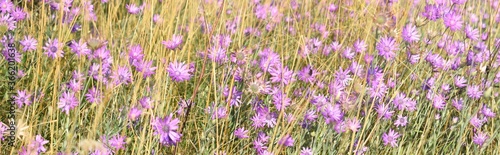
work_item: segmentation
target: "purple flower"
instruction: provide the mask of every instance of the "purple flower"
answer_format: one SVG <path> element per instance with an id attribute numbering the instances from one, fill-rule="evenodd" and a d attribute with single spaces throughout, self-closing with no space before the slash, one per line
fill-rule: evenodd
<path id="1" fill-rule="evenodd" d="M 14 30 L 16 27 L 16 22 L 9 14 L 5 14 L 4 13 L 0 14 L 0 26 L 4 26 L 10 30 Z"/>
<path id="2" fill-rule="evenodd" d="M 227 61 L 226 49 L 222 48 L 218 46 L 215 46 L 209 49 L 208 59 L 209 58 L 214 62 L 221 64 Z"/>
<path id="3" fill-rule="evenodd" d="M 452 106 L 454 107 L 459 111 L 461 111 L 463 107 L 463 100 L 462 98 L 458 99 L 456 98 L 452 100 Z"/>
<path id="4" fill-rule="evenodd" d="M 114 70 L 112 77 L 111 75 L 111 79 L 113 79 L 115 85 L 126 84 L 126 85 L 132 82 L 132 76 L 131 72 L 130 72 L 128 67 L 124 66 L 120 66 L 115 72 Z"/>
<path id="5" fill-rule="evenodd" d="M 460 4 L 465 4 L 467 0 L 450 0 L 454 3 L 452 4 L 462 5 Z"/>
<path id="6" fill-rule="evenodd" d="M 89 89 L 87 94 L 85 94 L 86 100 L 90 103 L 97 104 L 101 102 L 101 97 L 102 99 L 101 92 L 95 87 L 91 87 L 93 88 Z"/>
<path id="7" fill-rule="evenodd" d="M 295 73 L 287 67 L 282 67 L 276 66 L 278 67 L 273 67 L 269 69 L 269 72 L 271 76 L 270 80 L 274 83 L 282 83 L 285 85 L 287 85 L 295 81 Z"/>
<path id="8" fill-rule="evenodd" d="M 136 107 L 132 107 L 129 112 L 128 114 L 128 118 L 133 121 L 137 120 L 138 117 L 142 114 L 142 110 L 141 110 Z"/>
<path id="9" fill-rule="evenodd" d="M 278 141 L 278 144 L 289 147 L 292 147 L 294 144 L 294 140 L 291 136 L 287 134 L 288 135 L 286 135 Z"/>
<path id="10" fill-rule="evenodd" d="M 404 127 L 406 126 L 408 122 L 407 121 L 407 116 L 398 115 L 397 117 L 398 117 L 394 123 L 395 126 L 396 124 L 396 128 L 397 127 L 401 126 Z"/>
<path id="11" fill-rule="evenodd" d="M 481 127 L 485 122 L 486 121 L 485 118 L 479 118 L 477 114 L 476 114 L 472 116 L 469 122 L 469 123 L 477 129 L 480 129 Z"/>
<path id="12" fill-rule="evenodd" d="M 390 61 L 395 58 L 396 54 L 395 52 L 399 50 L 399 46 L 395 41 L 395 39 L 391 37 L 385 36 L 386 37 L 382 37 L 376 45 L 376 49 L 380 52 L 378 54 L 388 61 Z"/>
<path id="13" fill-rule="evenodd" d="M 8 126 L 1 122 L 0 123 L 0 141 L 3 141 L 4 140 L 4 136 L 3 138 L 5 132 L 8 130 Z"/>
<path id="14" fill-rule="evenodd" d="M 464 30 L 467 38 L 471 39 L 471 40 L 475 41 L 479 40 L 479 33 L 478 29 L 474 28 L 471 25 L 467 25 Z"/>
<path id="15" fill-rule="evenodd" d="M 333 104 L 327 104 L 325 108 L 321 112 L 324 118 L 325 118 L 325 122 L 328 124 L 335 122 L 336 122 L 340 121 L 343 117 L 344 114 L 343 113 L 339 104 L 331 105 Z"/>
<path id="16" fill-rule="evenodd" d="M 397 142 L 398 144 L 398 139 L 401 135 L 393 130 L 391 128 L 390 130 L 382 135 L 383 144 L 386 146 L 389 145 L 392 147 L 396 147 L 398 146 Z"/>
<path id="17" fill-rule="evenodd" d="M 140 61 L 142 61 L 144 56 L 142 47 L 139 45 L 132 45 L 128 47 L 129 54 L 128 52 L 129 59 L 129 63 L 131 63 L 133 65 L 139 62 Z"/>
<path id="18" fill-rule="evenodd" d="M 143 78 L 145 78 L 149 77 L 154 74 L 157 68 L 158 67 L 152 67 L 153 60 L 149 61 L 140 60 L 139 62 L 134 64 L 135 68 L 136 66 L 137 71 L 139 71 L 143 74 Z"/>
<path id="19" fill-rule="evenodd" d="M 443 13 L 442 10 L 444 10 L 444 8 L 442 6 L 434 4 L 427 4 L 424 9 L 424 12 L 422 14 L 423 16 L 432 21 L 436 21 L 437 19 L 441 18 Z"/>
<path id="20" fill-rule="evenodd" d="M 138 14 L 142 11 L 143 7 L 143 6 L 138 7 L 136 4 L 127 4 L 126 7 L 127 11 L 131 14 Z"/>
<path id="21" fill-rule="evenodd" d="M 444 22 L 444 25 L 448 28 L 453 31 L 459 30 L 461 29 L 463 25 L 462 16 L 460 14 L 453 12 L 452 12 L 445 14 L 443 18 Z"/>
<path id="22" fill-rule="evenodd" d="M 454 82 L 455 86 L 459 87 L 460 88 L 467 86 L 467 84 L 466 86 L 467 80 L 462 76 L 457 76 L 454 78 Z"/>
<path id="23" fill-rule="evenodd" d="M 491 118 L 495 118 L 496 117 L 496 113 L 493 112 L 492 109 L 490 109 L 487 105 L 483 105 L 483 109 L 482 107 L 481 112 L 484 116 Z"/>
<path id="24" fill-rule="evenodd" d="M 2 13 L 6 13 L 11 12 L 12 8 L 13 10 L 14 5 L 11 0 L 4 0 L 0 1 L 0 10 Z"/>
<path id="25" fill-rule="evenodd" d="M 250 137 L 246 134 L 248 134 L 248 130 L 246 130 L 242 127 L 243 128 L 238 128 L 238 129 L 234 131 L 234 135 L 238 138 L 240 139 L 244 139 Z"/>
<path id="26" fill-rule="evenodd" d="M 169 73 L 169 75 L 173 81 L 180 82 L 186 81 L 190 79 L 192 75 L 191 74 L 188 67 L 185 63 L 174 61 L 176 62 L 171 62 L 168 67 L 167 70 Z"/>
<path id="27" fill-rule="evenodd" d="M 150 109 L 153 102 L 154 101 L 150 98 L 152 97 L 147 97 L 149 96 L 145 97 L 144 97 L 139 100 L 140 105 L 141 103 L 142 108 L 146 109 Z"/>
<path id="28" fill-rule="evenodd" d="M 14 100 L 18 107 L 20 108 L 24 105 L 28 106 L 32 103 L 31 94 L 27 93 L 26 90 L 18 90 L 16 96 L 14 96 Z"/>
<path id="29" fill-rule="evenodd" d="M 73 109 L 74 108 L 79 105 L 79 102 L 77 98 L 76 98 L 74 93 L 68 92 L 64 92 L 60 98 L 59 97 L 58 108 L 59 108 L 68 115 L 69 115 L 69 110 Z"/>
<path id="30" fill-rule="evenodd" d="M 313 153 L 312 149 L 311 149 L 307 147 L 303 147 L 300 153 L 300 155 L 313 155 Z"/>
<path id="31" fill-rule="evenodd" d="M 83 39 L 81 39 L 77 42 L 73 40 L 71 43 L 70 47 L 72 51 L 73 52 L 78 56 L 83 56 L 88 55 L 92 52 L 91 51 L 88 47 L 86 42 L 83 41 Z"/>
<path id="32" fill-rule="evenodd" d="M 351 70 L 345 69 L 347 70 L 343 70 L 342 68 L 340 68 L 335 72 L 334 77 L 335 75 L 335 81 L 338 82 L 344 86 L 344 87 L 348 85 L 351 80 L 352 80 L 351 75 L 349 75 L 350 71 Z"/>
<path id="33" fill-rule="evenodd" d="M 27 16 L 26 12 L 24 12 L 23 8 L 19 7 L 17 7 L 17 8 L 10 13 L 10 14 L 15 21 L 20 21 L 26 19 L 26 14 Z"/>
<path id="34" fill-rule="evenodd" d="M 433 104 L 433 107 L 439 110 L 443 110 L 445 108 L 446 104 L 445 96 L 444 98 L 443 95 L 439 94 L 430 94 L 433 92 L 431 91 L 430 90 L 428 95 L 431 95 L 431 99 Z"/>
<path id="35" fill-rule="evenodd" d="M 489 139 L 489 136 L 485 133 L 480 131 L 476 133 L 475 133 L 473 138 L 473 142 L 481 147 L 483 146 L 484 142 Z"/>
<path id="36" fill-rule="evenodd" d="M 109 145 L 115 149 L 115 150 L 124 149 L 124 145 L 126 144 L 125 141 L 126 137 L 124 136 L 118 135 L 113 136 L 109 141 L 108 140 Z"/>
<path id="37" fill-rule="evenodd" d="M 315 81 L 315 77 L 319 74 L 316 70 L 312 68 L 313 67 L 309 65 L 303 68 L 303 69 L 299 71 L 297 75 L 299 80 L 304 81 L 302 82 L 313 83 Z"/>
<path id="38" fill-rule="evenodd" d="M 346 128 L 354 132 L 357 132 L 358 130 L 361 126 L 360 121 L 356 118 L 350 118 L 345 121 Z"/>
<path id="39" fill-rule="evenodd" d="M 154 14 L 153 18 L 153 22 L 156 24 L 161 24 L 163 22 L 163 18 L 158 14 Z"/>
<path id="40" fill-rule="evenodd" d="M 273 103 L 276 107 L 276 109 L 280 111 L 285 110 L 285 108 L 291 104 L 291 99 L 287 97 L 287 96 L 283 91 L 276 88 L 277 93 L 276 91 L 272 96 L 272 99 Z"/>
<path id="41" fill-rule="evenodd" d="M 36 46 L 38 45 L 38 42 L 32 37 L 28 35 L 23 37 L 25 38 L 24 39 L 20 41 L 20 43 L 23 47 L 23 51 L 32 51 L 36 50 Z"/>
<path id="42" fill-rule="evenodd" d="M 62 45 L 57 38 L 53 39 L 49 39 L 48 41 L 43 48 L 46 52 L 44 54 L 48 56 L 50 58 L 55 59 L 61 57 L 63 57 L 64 53 L 64 51 L 62 49 Z"/>
<path id="43" fill-rule="evenodd" d="M 180 141 L 182 134 L 181 134 L 177 132 L 178 127 L 178 123 L 181 121 L 177 118 L 173 118 L 171 113 L 169 116 L 165 116 L 164 118 L 159 118 L 154 119 L 152 123 L 151 123 L 156 135 L 160 135 L 160 143 L 166 146 L 170 146 L 175 145 Z"/>
<path id="44" fill-rule="evenodd" d="M 354 44 L 353 46 L 355 51 L 355 52 L 360 53 L 362 53 L 366 51 L 367 50 L 367 46 L 364 40 L 357 40 Z"/>
<path id="45" fill-rule="evenodd" d="M 27 150 L 36 150 L 37 153 L 41 153 L 46 152 L 47 149 L 42 145 L 44 145 L 48 143 L 49 143 L 49 141 L 45 139 L 40 135 L 36 135 L 35 139 L 31 141 L 30 145 L 29 143 L 29 149 Z"/>
<path id="46" fill-rule="evenodd" d="M 415 25 L 411 24 L 407 24 L 404 28 L 402 32 L 402 36 L 405 41 L 409 43 L 411 43 L 416 42 L 420 40 L 420 35 Z"/>
<path id="47" fill-rule="evenodd" d="M 481 98 L 482 94 L 483 96 L 483 92 L 484 91 L 480 90 L 479 86 L 475 85 L 470 85 L 472 86 L 468 86 L 467 89 L 467 93 L 468 97 L 472 98 L 473 99 L 477 99 Z"/>
<path id="48" fill-rule="evenodd" d="M 165 45 L 166 48 L 172 50 L 177 49 L 175 48 L 180 48 L 181 43 L 182 45 L 183 40 L 182 36 L 178 35 L 174 35 L 171 40 L 167 41 L 163 41 L 162 44 Z"/>
<path id="49" fill-rule="evenodd" d="M 381 118 L 382 118 L 386 120 L 391 119 L 391 118 L 393 115 L 395 111 L 391 110 L 391 107 L 387 104 L 378 104 L 376 108 L 377 114 L 378 112 L 378 117 Z"/>

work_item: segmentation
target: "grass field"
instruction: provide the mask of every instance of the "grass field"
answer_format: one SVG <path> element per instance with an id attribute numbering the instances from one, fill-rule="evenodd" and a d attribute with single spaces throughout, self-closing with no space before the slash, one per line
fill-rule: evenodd
<path id="1" fill-rule="evenodd" d="M 98 0 L 0 0 L 0 26 L 2 55 L 0 59 L 0 154 L 106 155 L 111 154 L 147 155 L 236 154 L 298 154 L 303 155 L 332 154 L 500 154 L 499 132 L 500 88 L 500 0 L 346 0 L 338 1 L 316 0 L 146 0 L 142 1 Z"/>

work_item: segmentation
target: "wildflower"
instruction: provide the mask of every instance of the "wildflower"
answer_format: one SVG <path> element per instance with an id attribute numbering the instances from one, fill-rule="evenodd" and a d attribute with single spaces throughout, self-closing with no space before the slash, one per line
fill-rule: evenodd
<path id="1" fill-rule="evenodd" d="M 367 50 L 367 46 L 364 40 L 357 40 L 354 44 L 353 46 L 355 51 L 355 52 L 359 53 L 363 53 Z"/>
<path id="2" fill-rule="evenodd" d="M 2 13 L 6 13 L 11 12 L 12 8 L 13 10 L 14 5 L 11 0 L 4 0 L 0 1 L 0 10 Z"/>
<path id="3" fill-rule="evenodd" d="M 473 138 L 473 142 L 481 147 L 483 146 L 483 145 L 486 141 L 487 139 L 488 141 L 489 137 L 487 134 L 480 131 L 476 133 L 475 133 Z"/>
<path id="4" fill-rule="evenodd" d="M 182 36 L 178 35 L 174 35 L 171 40 L 167 41 L 163 41 L 162 44 L 168 49 L 173 50 L 177 48 L 179 48 L 183 41 L 183 40 Z"/>
<path id="5" fill-rule="evenodd" d="M 23 105 L 29 106 L 32 103 L 31 94 L 27 93 L 26 90 L 19 90 L 18 89 L 16 97 L 15 95 L 14 97 L 14 101 L 20 109 Z"/>
<path id="6" fill-rule="evenodd" d="M 325 118 L 325 122 L 328 124 L 335 122 L 336 122 L 340 121 L 343 117 L 343 113 L 341 109 L 339 104 L 331 105 L 333 104 L 327 104 L 325 108 L 321 112 L 324 118 Z"/>
<path id="7" fill-rule="evenodd" d="M 470 85 L 472 86 L 468 86 L 467 89 L 467 93 L 468 97 L 472 98 L 473 99 L 477 99 L 481 98 L 482 94 L 483 96 L 483 92 L 484 91 L 480 90 L 479 86 L 475 85 Z"/>
<path id="8" fill-rule="evenodd" d="M 350 118 L 346 120 L 346 127 L 352 131 L 355 132 L 359 131 L 358 130 L 361 126 L 360 121 L 356 118 Z"/>
<path id="9" fill-rule="evenodd" d="M 300 153 L 300 155 L 313 155 L 313 153 L 312 149 L 311 149 L 307 147 L 303 147 Z"/>
<path id="10" fill-rule="evenodd" d="M 246 130 L 242 127 L 243 128 L 238 128 L 238 129 L 234 131 L 234 135 L 238 138 L 240 139 L 244 139 L 250 137 L 246 134 L 248 134 L 248 130 Z"/>
<path id="11" fill-rule="evenodd" d="M 398 117 L 394 123 L 395 126 L 396 124 L 396 127 L 403 126 L 401 127 L 405 127 L 407 124 L 407 116 L 398 115 Z"/>
<path id="12" fill-rule="evenodd" d="M 287 97 L 287 95 L 280 90 L 276 90 L 279 92 L 273 94 L 272 97 L 273 104 L 277 107 L 275 108 L 278 109 L 280 111 L 284 110 L 285 108 L 291 104 L 291 99 Z"/>
<path id="13" fill-rule="evenodd" d="M 495 118 L 496 114 L 496 113 L 493 112 L 492 109 L 490 109 L 487 105 L 483 105 L 483 109 L 482 107 L 481 112 L 484 116 L 491 118 Z"/>
<path id="14" fill-rule="evenodd" d="M 424 9 L 424 12 L 422 14 L 423 16 L 432 21 L 436 21 L 437 19 L 441 18 L 443 13 L 442 10 L 443 10 L 442 6 L 434 4 L 427 4 Z"/>
<path id="15" fill-rule="evenodd" d="M 177 118 L 173 118 L 172 114 L 168 115 L 170 116 L 166 116 L 163 118 L 155 118 L 152 123 L 151 123 L 156 135 L 160 135 L 160 143 L 166 146 L 170 146 L 175 145 L 180 141 L 182 134 L 181 134 L 177 132 L 178 127 L 178 123 L 181 121 Z"/>
<path id="16" fill-rule="evenodd" d="M 482 127 L 481 126 L 485 123 L 485 119 L 481 118 L 478 118 L 480 117 L 476 114 L 472 116 L 469 122 L 471 125 L 478 129 Z"/>
<path id="17" fill-rule="evenodd" d="M 214 62 L 219 63 L 217 64 L 222 64 L 227 61 L 226 49 L 222 48 L 218 46 L 215 46 L 210 49 L 209 50 L 208 58 L 209 58 Z"/>
<path id="18" fill-rule="evenodd" d="M 382 135 L 383 144 L 387 146 L 388 145 L 390 145 L 392 147 L 397 147 L 398 145 L 398 139 L 401 135 L 397 132 L 393 131 L 395 130 L 390 129 L 390 130 Z"/>
<path id="19" fill-rule="evenodd" d="M 284 67 L 274 67 L 269 70 L 269 72 L 271 76 L 270 80 L 274 83 L 282 83 L 285 85 L 287 85 L 295 81 L 295 73 L 287 67 L 286 66 Z"/>
<path id="20" fill-rule="evenodd" d="M 27 51 L 32 51 L 36 50 L 36 47 L 38 43 L 32 36 L 26 35 L 28 36 L 24 36 L 24 39 L 20 41 L 20 43 L 23 47 L 23 49 L 22 50 L 26 52 Z"/>
<path id="21" fill-rule="evenodd" d="M 278 141 L 278 144 L 289 147 L 292 147 L 294 144 L 294 140 L 291 136 L 287 134 L 288 135 L 286 135 Z"/>
<path id="22" fill-rule="evenodd" d="M 108 142 L 111 147 L 117 150 L 122 149 L 124 149 L 124 145 L 126 144 L 125 141 L 126 137 L 124 136 L 118 135 L 116 135 L 112 137 Z"/>
<path id="23" fill-rule="evenodd" d="M 101 97 L 102 99 L 101 92 L 95 87 L 91 87 L 93 88 L 89 89 L 87 94 L 85 94 L 86 100 L 90 103 L 92 103 L 97 104 L 101 102 Z"/>
<path id="24" fill-rule="evenodd" d="M 121 66 L 115 71 L 114 71 L 112 76 L 111 77 L 116 85 L 125 84 L 127 85 L 128 84 L 132 82 L 132 75 L 128 68 L 125 66 Z"/>
<path id="25" fill-rule="evenodd" d="M 315 81 L 315 77 L 319 74 L 317 71 L 312 68 L 313 67 L 309 65 L 307 66 L 306 66 L 299 71 L 297 75 L 299 80 L 302 80 L 300 81 L 311 83 Z"/>
<path id="26" fill-rule="evenodd" d="M 58 108 L 59 108 L 68 115 L 69 115 L 69 110 L 73 109 L 74 108 L 79 105 L 79 102 L 77 98 L 76 98 L 74 93 L 68 92 L 64 92 L 60 98 L 59 97 Z"/>
<path id="27" fill-rule="evenodd" d="M 63 57 L 64 53 L 64 51 L 62 49 L 62 45 L 57 38 L 55 39 L 49 39 L 48 41 L 43 48 L 46 52 L 44 54 L 48 56 L 50 58 L 55 59 L 61 57 Z"/>
<path id="28" fill-rule="evenodd" d="M 395 52 L 399 50 L 398 46 L 399 46 L 395 41 L 395 39 L 391 37 L 385 36 L 386 37 L 382 37 L 376 45 L 376 49 L 379 51 L 379 55 L 384 57 L 387 61 L 391 61 L 396 55 L 396 53 Z"/>
<path id="29" fill-rule="evenodd" d="M 409 43 L 411 43 L 416 42 L 420 40 L 420 34 L 418 32 L 417 28 L 412 24 L 407 24 L 404 28 L 402 32 L 402 36 L 405 41 Z"/>
<path id="30" fill-rule="evenodd" d="M 472 39 L 470 40 L 477 41 L 479 38 L 479 33 L 478 29 L 471 27 L 473 26 L 467 25 L 464 30 L 467 38 Z"/>
<path id="31" fill-rule="evenodd" d="M 142 11 L 143 7 L 141 6 L 139 7 L 135 4 L 127 4 L 126 7 L 127 11 L 131 14 L 138 14 Z"/>
<path id="32" fill-rule="evenodd" d="M 131 121 L 133 121 L 137 120 L 138 117 L 142 114 L 142 110 L 141 110 L 136 107 L 132 107 L 129 112 L 128 117 Z"/>
<path id="33" fill-rule="evenodd" d="M 460 14 L 453 12 L 452 12 L 445 14 L 443 18 L 444 22 L 444 25 L 451 30 L 454 31 L 461 29 L 463 24 L 462 17 Z"/>
<path id="34" fill-rule="evenodd" d="M 149 109 L 153 106 L 151 105 L 153 102 L 151 98 L 152 97 L 142 97 L 139 101 L 140 105 L 141 103 L 142 108 L 147 109 Z"/>
<path id="35" fill-rule="evenodd" d="M 466 86 L 467 80 L 462 76 L 458 76 L 454 78 L 454 82 L 455 86 L 459 87 L 460 88 L 467 86 L 467 84 Z"/>
<path id="36" fill-rule="evenodd" d="M 8 29 L 9 30 L 14 30 L 16 27 L 16 21 L 8 14 L 1 13 L 0 16 L 0 26 L 1 26 Z"/>
<path id="37" fill-rule="evenodd" d="M 452 100 L 452 106 L 456 108 L 458 111 L 462 110 L 463 106 L 463 100 L 462 98 L 458 99 L 456 98 Z"/>
<path id="38" fill-rule="evenodd" d="M 167 70 L 169 73 L 169 75 L 173 81 L 180 82 L 186 81 L 190 79 L 191 77 L 188 67 L 185 63 L 174 61 L 176 62 L 171 62 L 168 67 Z"/>
<path id="39" fill-rule="evenodd" d="M 391 118 L 394 113 L 394 112 L 389 105 L 383 104 L 378 104 L 376 108 L 377 113 L 379 118 L 383 118 L 387 120 Z"/>
<path id="40" fill-rule="evenodd" d="M 27 150 L 31 150 L 35 151 L 35 149 L 37 153 L 41 153 L 46 152 L 47 149 L 42 145 L 44 145 L 48 143 L 49 141 L 45 139 L 40 135 L 36 135 L 35 139 L 31 141 L 30 145 L 29 143 L 29 149 Z"/>

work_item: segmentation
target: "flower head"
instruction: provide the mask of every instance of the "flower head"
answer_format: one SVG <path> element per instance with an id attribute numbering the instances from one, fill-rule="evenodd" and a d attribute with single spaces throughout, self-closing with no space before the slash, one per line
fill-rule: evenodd
<path id="1" fill-rule="evenodd" d="M 456 31 L 461 29 L 463 25 L 462 16 L 460 14 L 453 12 L 452 12 L 445 14 L 443 18 L 444 22 L 444 25 L 448 28 L 453 31 Z"/>
<path id="2" fill-rule="evenodd" d="M 177 131 L 180 120 L 177 118 L 173 118 L 172 114 L 170 114 L 170 115 L 163 118 L 158 118 L 154 119 L 152 123 L 151 123 L 156 135 L 160 135 L 160 143 L 166 146 L 170 146 L 175 145 L 180 141 L 182 134 L 178 133 Z"/>
<path id="3" fill-rule="evenodd" d="M 191 74 L 189 69 L 187 65 L 182 62 L 180 62 L 174 61 L 176 62 L 171 62 L 168 67 L 167 70 L 169 73 L 169 75 L 173 81 L 180 82 L 186 81 L 190 79 L 192 75 Z"/>
<path id="4" fill-rule="evenodd" d="M 44 54 L 48 56 L 50 58 L 55 59 L 61 57 L 63 57 L 64 53 L 64 51 L 62 49 L 62 45 L 57 38 L 53 39 L 49 39 L 48 41 L 43 48 L 45 51 L 45 53 Z"/>
<path id="5" fill-rule="evenodd" d="M 395 58 L 396 54 L 395 52 L 399 50 L 399 46 L 395 41 L 395 39 L 391 37 L 385 36 L 386 37 L 382 37 L 376 45 L 376 49 L 379 51 L 379 55 L 383 57 L 388 61 L 390 61 Z"/>
<path id="6" fill-rule="evenodd" d="M 69 115 L 69 111 L 79 105 L 79 102 L 77 98 L 76 98 L 74 93 L 70 92 L 64 92 L 60 98 L 59 97 L 58 108 L 59 108 L 68 115 Z"/>
<path id="7" fill-rule="evenodd" d="M 234 131 L 234 135 L 238 138 L 240 139 L 244 139 L 250 137 L 246 134 L 248 134 L 248 130 L 246 130 L 243 128 L 238 128 L 238 129 Z"/>
<path id="8" fill-rule="evenodd" d="M 383 144 L 386 145 L 390 145 L 392 147 L 397 147 L 398 145 L 398 139 L 401 135 L 399 133 L 394 131 L 395 130 L 390 129 L 390 130 L 382 135 Z"/>
<path id="9" fill-rule="evenodd" d="M 24 39 L 20 41 L 20 43 L 23 47 L 22 51 L 32 51 L 36 50 L 36 45 L 37 47 L 38 43 L 32 36 L 26 35 L 28 36 L 24 36 Z"/>
<path id="10" fill-rule="evenodd" d="M 418 32 L 417 28 L 412 24 L 407 24 L 404 28 L 402 32 L 402 36 L 405 41 L 409 43 L 416 42 L 420 40 L 420 34 Z"/>

